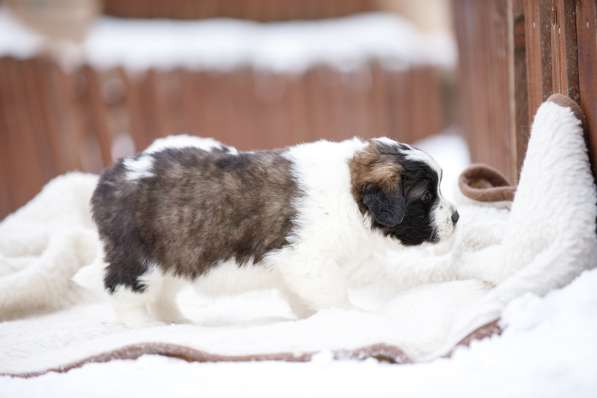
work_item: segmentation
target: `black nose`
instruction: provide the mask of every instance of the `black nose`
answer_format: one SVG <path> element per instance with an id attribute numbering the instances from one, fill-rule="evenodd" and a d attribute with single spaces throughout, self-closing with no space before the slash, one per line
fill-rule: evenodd
<path id="1" fill-rule="evenodd" d="M 451 217 L 451 219 L 454 225 L 456 225 L 459 219 L 459 213 L 456 211 L 455 210 Z"/>

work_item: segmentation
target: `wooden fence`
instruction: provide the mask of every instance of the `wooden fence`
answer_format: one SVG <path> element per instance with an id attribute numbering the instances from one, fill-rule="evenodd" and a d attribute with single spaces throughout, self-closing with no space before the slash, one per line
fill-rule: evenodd
<path id="1" fill-rule="evenodd" d="M 459 52 L 458 85 L 461 99 L 459 120 L 471 148 L 473 160 L 487 162 L 500 169 L 515 182 L 526 152 L 530 123 L 539 105 L 553 93 L 564 93 L 580 103 L 587 117 L 587 138 L 593 161 L 593 170 L 597 175 L 597 0 L 495 0 L 491 1 L 453 0 L 453 13 Z"/>
<path id="2" fill-rule="evenodd" d="M 131 18 L 159 18 L 196 19 L 220 17 L 240 18 L 261 21 L 269 21 L 299 19 L 311 19 L 330 18 L 350 15 L 356 13 L 376 10 L 380 9 L 380 1 L 372 0 L 235 0 L 103 0 L 104 12 L 109 15 Z"/>
<path id="3" fill-rule="evenodd" d="M 352 72 L 343 72 L 324 66 L 314 67 L 301 74 L 278 74 L 261 70 L 242 69 L 229 72 L 202 71 L 181 69 L 166 71 L 152 69 L 139 73 L 131 73 L 121 68 L 99 71 L 87 66 L 67 73 L 50 59 L 36 58 L 24 60 L 0 57 L 0 218 L 25 203 L 52 177 L 69 170 L 98 172 L 119 157 L 144 148 L 155 138 L 178 132 L 187 132 L 215 138 L 243 149 L 273 148 L 321 138 L 342 139 L 356 135 L 364 137 L 387 135 L 413 141 L 438 132 L 448 124 L 444 100 L 442 72 L 434 67 L 421 66 L 403 71 L 389 70 L 374 62 Z"/>

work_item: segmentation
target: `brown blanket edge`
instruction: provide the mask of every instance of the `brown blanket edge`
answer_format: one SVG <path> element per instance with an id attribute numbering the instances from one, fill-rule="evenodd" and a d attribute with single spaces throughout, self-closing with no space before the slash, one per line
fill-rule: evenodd
<path id="1" fill-rule="evenodd" d="M 463 195 L 475 201 L 489 203 L 506 201 L 513 202 L 516 187 L 512 186 L 504 176 L 496 169 L 484 164 L 471 164 L 459 175 L 458 185 Z M 484 186 L 478 186 L 481 182 Z"/>
<path id="2" fill-rule="evenodd" d="M 309 362 L 318 353 L 314 351 L 299 353 L 292 353 L 288 352 L 238 355 L 228 355 L 214 354 L 177 344 L 153 342 L 131 344 L 98 354 L 93 355 L 60 366 L 32 372 L 12 373 L 0 373 L 0 377 L 32 378 L 52 372 L 59 373 L 65 373 L 73 369 L 79 368 L 90 363 L 105 363 L 114 360 L 133 360 L 145 355 L 159 355 L 183 360 L 189 362 L 203 363 L 216 362 L 245 362 L 266 361 Z M 364 360 L 370 358 L 392 364 L 404 364 L 415 363 L 399 347 L 382 343 L 351 349 L 334 350 L 332 354 L 333 358 L 339 360 Z M 458 343 L 445 357 L 450 357 L 456 348 L 469 346 L 472 341 L 478 340 L 501 334 L 502 331 L 497 320 L 478 328 Z"/>

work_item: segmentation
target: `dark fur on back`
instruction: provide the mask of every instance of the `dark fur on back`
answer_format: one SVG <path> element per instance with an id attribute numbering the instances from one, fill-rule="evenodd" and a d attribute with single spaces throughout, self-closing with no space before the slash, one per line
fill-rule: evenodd
<path id="1" fill-rule="evenodd" d="M 104 244 L 108 266 L 105 278 L 105 287 L 112 292 L 120 283 L 140 292 L 145 288 L 138 279 L 152 263 L 167 272 L 194 279 L 222 261 L 233 259 L 241 265 L 252 261 L 259 263 L 268 252 L 289 245 L 287 238 L 292 233 L 296 210 L 292 204 L 300 193 L 291 172 L 291 163 L 277 151 L 232 154 L 217 150 L 208 152 L 197 148 L 165 149 L 164 151 L 139 156 L 153 156 L 152 176 L 130 181 L 126 178 L 127 170 L 122 160 L 102 175 L 92 198 L 93 216 Z"/>

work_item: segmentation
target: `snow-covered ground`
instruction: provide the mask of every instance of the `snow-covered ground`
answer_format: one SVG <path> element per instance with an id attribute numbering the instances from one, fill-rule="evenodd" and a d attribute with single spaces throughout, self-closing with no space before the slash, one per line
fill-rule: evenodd
<path id="1" fill-rule="evenodd" d="M 319 21 L 303 21 L 272 23 L 260 23 L 228 19 L 215 19 L 196 22 L 189 22 L 162 20 L 127 20 L 103 17 L 98 19 L 91 29 L 78 54 L 69 53 L 69 59 L 79 58 L 79 62 L 86 62 L 100 68 L 123 66 L 131 70 L 181 67 L 223 70 L 246 66 L 262 69 L 286 72 L 300 72 L 315 64 L 331 65 L 343 69 L 351 69 L 375 59 L 388 67 L 400 68 L 423 63 L 451 68 L 455 63 L 456 51 L 452 39 L 444 35 L 421 35 L 412 24 L 395 14 L 373 13 L 349 17 Z M 44 43 L 37 35 L 18 22 L 7 10 L 0 7 L 0 55 L 11 55 L 17 57 L 29 57 L 39 52 Z"/>
<path id="2" fill-rule="evenodd" d="M 333 361 L 325 351 L 308 363 L 261 362 L 257 363 L 218 363 L 200 364 L 149 355 L 134 361 L 117 361 L 101 364 L 90 364 L 63 374 L 50 374 L 30 379 L 0 378 L 0 397 L 9 397 L 117 397 L 134 395 L 146 398 L 169 396 L 220 396 L 224 394 L 250 397 L 267 395 L 284 396 L 328 396 L 332 393 L 359 396 L 396 396 L 401 393 L 414 397 L 563 397 L 597 397 L 597 270 L 587 271 L 569 285 L 542 298 L 529 294 L 509 303 L 501 322 L 507 326 L 502 336 L 476 342 L 469 348 L 458 350 L 452 358 L 414 365 L 390 365 L 373 361 Z M 453 134 L 431 138 L 417 145 L 432 153 L 444 167 L 446 189 L 450 189 L 461 168 L 469 162 L 466 147 L 461 139 Z"/>

